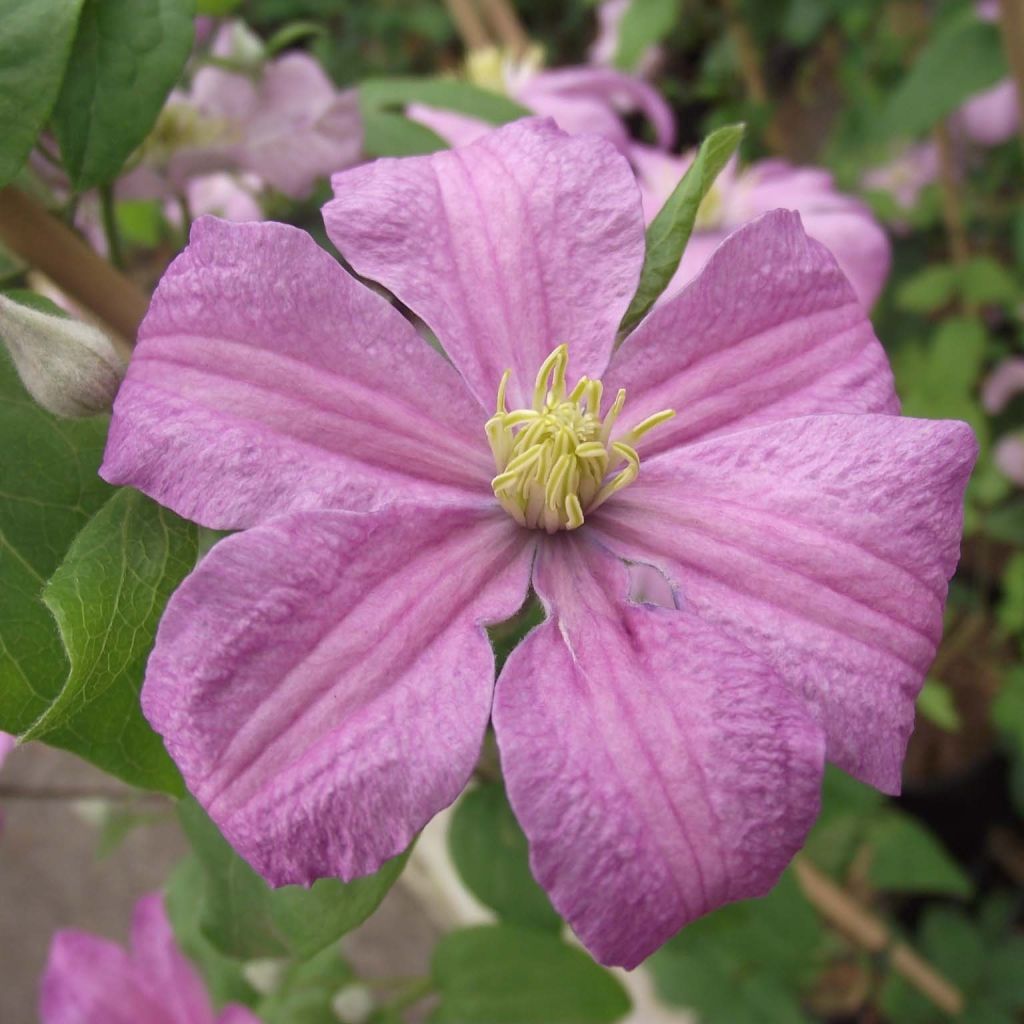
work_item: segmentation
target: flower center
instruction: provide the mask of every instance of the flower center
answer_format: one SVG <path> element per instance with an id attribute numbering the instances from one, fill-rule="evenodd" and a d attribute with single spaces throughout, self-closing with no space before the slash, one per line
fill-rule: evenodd
<path id="1" fill-rule="evenodd" d="M 163 108 L 152 131 L 139 150 L 142 159 L 149 163 L 159 166 L 166 164 L 178 151 L 187 148 L 198 148 L 233 141 L 232 126 L 225 120 L 205 115 L 190 104 L 172 101 Z"/>
<path id="2" fill-rule="evenodd" d="M 627 397 L 622 388 L 604 417 L 600 417 L 603 383 L 584 377 L 568 392 L 565 377 L 568 361 L 568 346 L 560 345 L 546 358 L 537 375 L 531 409 L 506 410 L 506 391 L 511 371 L 505 371 L 498 389 L 496 413 L 484 426 L 498 470 L 491 487 L 505 510 L 521 525 L 550 532 L 575 529 L 583 524 L 585 516 L 636 479 L 641 461 L 634 446 L 639 437 L 675 416 L 674 410 L 664 410 L 651 416 L 613 441 L 610 436 Z"/>

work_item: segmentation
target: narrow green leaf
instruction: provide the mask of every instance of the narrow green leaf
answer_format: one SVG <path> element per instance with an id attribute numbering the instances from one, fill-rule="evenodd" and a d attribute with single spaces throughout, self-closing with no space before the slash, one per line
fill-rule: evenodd
<path id="1" fill-rule="evenodd" d="M 919 893 L 935 893 L 967 898 L 973 889 L 970 880 L 933 835 L 911 817 L 899 812 L 890 812 L 881 816 L 869 829 L 868 838 L 872 851 L 869 872 L 870 882 L 880 890 Z"/>
<path id="2" fill-rule="evenodd" d="M 364 80 L 359 86 L 363 109 L 378 110 L 390 108 L 402 108 L 411 103 L 420 103 L 465 114 L 493 124 L 500 124 L 530 116 L 530 111 L 505 96 L 458 81 L 438 78 L 397 77 Z"/>
<path id="3" fill-rule="evenodd" d="M 64 81 L 53 112 L 53 122 L 66 168 L 76 189 L 82 190 L 114 179 L 131 153 L 144 141 L 182 70 L 192 47 L 194 0 L 85 0 Z"/>
<path id="4" fill-rule="evenodd" d="M 59 420 L 36 405 L 25 392 L 5 352 L 0 352 L 0 729 L 20 735 L 47 710 L 68 675 L 68 663 L 56 624 L 41 598 L 46 581 L 58 567 L 72 540 L 114 491 L 97 476 L 108 425 L 104 417 L 75 420 Z"/>
<path id="5" fill-rule="evenodd" d="M 183 791 L 180 777 L 159 739 L 142 716 L 138 698 L 146 663 L 165 604 L 175 588 L 195 565 L 197 550 L 196 528 L 138 492 L 126 488 L 116 493 L 77 536 L 66 557 L 44 588 L 43 600 L 55 617 L 72 666 L 65 683 L 24 736 L 68 749 L 133 784 L 178 795 Z"/>
<path id="6" fill-rule="evenodd" d="M 430 1019 L 433 1024 L 466 1024 L 485 1021 L 491 1024 L 610 1024 L 629 1013 L 630 999 L 617 979 L 589 958 L 586 953 L 547 933 L 508 926 L 485 926 L 450 933 L 439 942 L 433 956 L 432 971 L 442 1002 Z"/>
<path id="7" fill-rule="evenodd" d="M 1018 757 L 1024 760 L 1024 668 L 1019 667 L 1008 672 L 1003 680 L 1000 691 L 992 705 L 991 714 L 993 724 Z"/>
<path id="8" fill-rule="evenodd" d="M 400 157 L 427 154 L 447 148 L 447 143 L 432 131 L 398 113 L 375 109 L 363 110 L 364 152 L 367 157 Z"/>
<path id="9" fill-rule="evenodd" d="M 669 34 L 681 14 L 681 6 L 677 0 L 632 0 L 620 22 L 618 45 L 614 59 L 615 65 L 623 71 L 633 72 L 648 48 L 657 44 Z"/>
<path id="10" fill-rule="evenodd" d="M 970 96 L 991 86 L 1007 75 L 1007 66 L 997 25 L 980 21 L 971 8 L 939 27 L 920 51 L 914 64 L 894 92 L 884 112 L 881 126 L 890 136 L 913 137 L 924 133 L 952 112 Z"/>
<path id="11" fill-rule="evenodd" d="M 902 282 L 896 293 L 896 303 L 898 307 L 909 312 L 926 314 L 937 311 L 952 301 L 958 290 L 957 269 L 949 264 L 932 264 Z"/>
<path id="12" fill-rule="evenodd" d="M 694 227 L 700 205 L 711 189 L 718 175 L 735 152 L 744 134 L 744 124 L 724 126 L 710 134 L 703 142 L 695 159 L 666 202 L 647 229 L 645 257 L 638 288 L 619 328 L 620 337 L 624 337 L 641 321 L 669 283 L 677 268 Z"/>
<path id="13" fill-rule="evenodd" d="M 555 930 L 561 928 L 561 919 L 552 907 L 546 895 L 534 879 L 529 868 L 527 841 L 508 803 L 503 786 L 497 783 L 487 783 L 468 792 L 459 803 L 452 818 L 448 838 L 451 855 L 459 875 L 473 894 L 510 923 Z"/>
<path id="14" fill-rule="evenodd" d="M 58 97 L 83 0 L 0 0 L 0 134 L 0 188 L 10 182 L 25 162 Z"/>
<path id="15" fill-rule="evenodd" d="M 180 803 L 181 822 L 206 875 L 205 896 L 201 920 L 202 933 L 223 954 L 246 958 L 288 955 L 302 959 L 309 958 L 363 922 L 374 911 L 404 868 L 407 852 L 387 862 L 377 873 L 346 884 L 334 879 L 321 879 L 308 888 L 289 886 L 273 889 L 233 850 L 210 819 L 192 799 Z"/>
<path id="16" fill-rule="evenodd" d="M 298 42 L 314 37 L 327 35 L 327 29 L 320 23 L 309 21 L 294 21 L 284 25 L 273 34 L 267 41 L 265 45 L 266 56 L 270 57 L 289 47 L 293 46 Z"/>

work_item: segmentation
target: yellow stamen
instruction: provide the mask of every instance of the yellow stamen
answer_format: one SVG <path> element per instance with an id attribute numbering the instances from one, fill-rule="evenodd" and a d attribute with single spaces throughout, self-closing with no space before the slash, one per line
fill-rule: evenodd
<path id="1" fill-rule="evenodd" d="M 552 532 L 579 528 L 587 515 L 637 478 L 641 462 L 634 446 L 639 439 L 675 415 L 672 409 L 653 414 L 612 440 L 612 432 L 625 403 L 626 393 L 621 388 L 602 420 L 599 413 L 604 389 L 600 381 L 582 377 L 572 389 L 567 389 L 568 347 L 563 344 L 554 349 L 542 364 L 536 378 L 531 408 L 508 411 L 506 401 L 511 371 L 505 371 L 499 384 L 495 414 L 484 428 L 494 456 L 497 473 L 491 487 L 501 504 L 520 525 Z"/>

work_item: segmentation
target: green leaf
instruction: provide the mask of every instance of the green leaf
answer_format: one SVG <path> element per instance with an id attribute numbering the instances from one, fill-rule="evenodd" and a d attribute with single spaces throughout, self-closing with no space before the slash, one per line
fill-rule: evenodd
<path id="1" fill-rule="evenodd" d="M 1024 757 L 1024 668 L 1016 668 L 1006 674 L 999 693 L 993 703 L 991 711 L 992 721 L 998 731 L 1013 748 L 1019 756 Z"/>
<path id="2" fill-rule="evenodd" d="M 402 108 L 411 103 L 420 103 L 468 115 L 493 124 L 501 124 L 531 115 L 530 111 L 505 96 L 458 81 L 438 78 L 396 77 L 364 80 L 359 86 L 361 103 L 364 110 L 380 110 L 390 108 Z"/>
<path id="3" fill-rule="evenodd" d="M 219 952 L 203 935 L 200 926 L 200 917 L 204 908 L 206 877 L 202 867 L 195 855 L 188 855 L 174 870 L 165 887 L 165 906 L 179 947 L 199 968 L 211 997 L 218 1006 L 232 1001 L 253 1007 L 258 997 L 244 976 L 242 963 Z"/>
<path id="4" fill-rule="evenodd" d="M 886 891 L 944 894 L 966 898 L 973 892 L 970 880 L 937 840 L 929 831 L 907 815 L 894 811 L 883 815 L 869 828 L 868 839 L 873 850 L 869 870 L 869 879 L 876 888 Z"/>
<path id="5" fill-rule="evenodd" d="M 957 269 L 947 264 L 932 264 L 902 282 L 896 293 L 895 300 L 898 307 L 909 312 L 924 314 L 935 312 L 950 303 L 958 291 Z"/>
<path id="6" fill-rule="evenodd" d="M 580 950 L 547 933 L 503 925 L 472 928 L 448 934 L 437 944 L 432 961 L 432 973 L 442 1001 L 430 1019 L 433 1024 L 570 1024 L 610 1024 L 623 1018 L 630 1010 L 630 1001 L 619 981 Z"/>
<path id="7" fill-rule="evenodd" d="M 183 790 L 180 777 L 158 737 L 142 716 L 138 699 L 146 663 L 165 604 L 175 588 L 195 565 L 197 550 L 196 528 L 137 492 L 125 488 L 114 495 L 77 536 L 66 557 L 44 588 L 43 600 L 55 617 L 72 666 L 65 684 L 23 736 L 66 748 L 134 785 L 179 795 Z"/>
<path id="8" fill-rule="evenodd" d="M 77 191 L 114 180 L 131 153 L 145 140 L 192 49 L 194 0 L 85 0 L 64 81 L 53 112 L 53 122 L 66 168 Z"/>
<path id="9" fill-rule="evenodd" d="M 688 925 L 648 961 L 660 995 L 670 1003 L 695 1009 L 703 1024 L 801 1024 L 808 1020 L 800 1007 L 802 993 L 813 982 L 822 954 L 824 934 L 819 918 L 804 897 L 792 872 L 786 872 L 774 890 L 763 899 L 732 904 Z"/>
<path id="10" fill-rule="evenodd" d="M 474 895 L 510 923 L 555 930 L 561 928 L 561 919 L 530 872 L 526 839 L 509 805 L 503 786 L 498 783 L 486 783 L 466 793 L 455 809 L 448 836 L 450 854 L 461 878 Z"/>
<path id="11" fill-rule="evenodd" d="M 331 1009 L 331 1002 L 337 992 L 352 981 L 354 976 L 350 967 L 340 956 L 336 947 L 332 945 L 310 959 L 289 965 L 278 988 L 256 1008 L 261 1024 L 338 1024 L 339 1019 Z"/>
<path id="12" fill-rule="evenodd" d="M 648 49 L 666 37 L 674 26 L 681 12 L 678 0 L 632 0 L 620 22 L 618 44 L 614 59 L 615 65 L 623 71 L 633 72 Z"/>
<path id="13" fill-rule="evenodd" d="M 326 35 L 328 30 L 322 25 L 316 22 L 306 21 L 295 21 L 284 25 L 273 34 L 265 43 L 265 53 L 268 58 L 298 42 L 314 37 Z"/>
<path id="14" fill-rule="evenodd" d="M 346 884 L 334 879 L 321 879 L 308 888 L 288 885 L 274 890 L 234 851 L 196 802 L 187 799 L 180 804 L 180 815 L 184 829 L 205 872 L 206 882 L 201 921 L 202 932 L 222 954 L 247 958 L 288 955 L 301 959 L 308 959 L 364 921 L 375 910 L 404 867 L 407 853 L 388 861 L 377 873 Z"/>
<path id="15" fill-rule="evenodd" d="M 398 113 L 367 108 L 363 112 L 364 152 L 367 157 L 400 157 L 427 154 L 447 148 L 447 143 L 432 131 Z"/>
<path id="16" fill-rule="evenodd" d="M 242 0 L 197 0 L 196 5 L 196 14 L 210 16 L 222 16 L 230 14 L 241 6 Z"/>
<path id="17" fill-rule="evenodd" d="M 997 25 L 980 21 L 970 9 L 938 28 L 920 51 L 913 66 L 896 88 L 883 114 L 882 127 L 890 136 L 913 137 L 924 133 L 959 106 L 971 95 L 987 88 L 1006 76 L 1007 66 Z"/>
<path id="18" fill-rule="evenodd" d="M 0 188 L 9 183 L 23 166 L 58 96 L 83 0 L 0 0 L 0 126 Z"/>
<path id="19" fill-rule="evenodd" d="M 739 124 L 723 127 L 710 134 L 703 142 L 694 161 L 647 229 L 645 257 L 638 288 L 620 325 L 619 334 L 624 337 L 637 325 L 668 285 L 678 266 L 693 229 L 700 205 L 711 189 L 718 175 L 735 152 L 743 136 L 744 125 Z"/>
<path id="20" fill-rule="evenodd" d="M 955 732 L 960 729 L 961 721 L 949 688 L 939 680 L 929 677 L 925 681 L 917 701 L 917 709 L 932 722 L 948 732 Z"/>
<path id="21" fill-rule="evenodd" d="M 962 270 L 960 285 L 962 295 L 967 302 L 982 305 L 1000 304 L 1006 306 L 1013 306 L 1021 299 L 1021 288 L 1014 276 L 1000 263 L 991 257 L 979 256 L 969 261 Z"/>
<path id="22" fill-rule="evenodd" d="M 97 476 L 107 430 L 105 417 L 76 420 L 59 419 L 44 411 L 27 396 L 5 353 L 0 353 L 0 729 L 19 735 L 44 713 L 61 689 L 68 672 L 68 663 L 55 621 L 41 599 L 46 580 L 55 572 L 73 539 L 114 491 Z"/>

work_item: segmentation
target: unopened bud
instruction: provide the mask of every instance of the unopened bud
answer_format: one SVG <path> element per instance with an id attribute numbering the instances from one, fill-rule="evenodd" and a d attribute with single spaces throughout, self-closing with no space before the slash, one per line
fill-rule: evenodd
<path id="1" fill-rule="evenodd" d="M 22 383 L 39 405 L 55 415 L 72 418 L 88 416 L 108 411 L 125 373 L 126 363 L 109 337 L 94 326 L 62 316 L 41 311 L 0 295 L 0 337 L 6 345 Z"/>
<path id="2" fill-rule="evenodd" d="M 333 998 L 331 1004 L 332 1012 L 342 1024 L 366 1024 L 375 1010 L 375 1001 L 371 991 L 364 983 L 352 983 L 339 990 Z"/>

